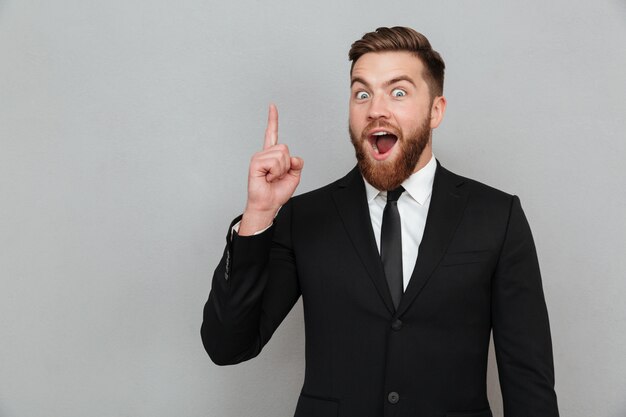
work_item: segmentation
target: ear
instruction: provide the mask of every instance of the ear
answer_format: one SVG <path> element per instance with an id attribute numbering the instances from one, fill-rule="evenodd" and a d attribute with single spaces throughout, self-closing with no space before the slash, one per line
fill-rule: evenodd
<path id="1" fill-rule="evenodd" d="M 431 111 L 430 128 L 433 129 L 437 128 L 442 121 L 443 120 L 447 104 L 447 99 L 443 96 L 436 96 L 433 100 L 431 107 Z"/>

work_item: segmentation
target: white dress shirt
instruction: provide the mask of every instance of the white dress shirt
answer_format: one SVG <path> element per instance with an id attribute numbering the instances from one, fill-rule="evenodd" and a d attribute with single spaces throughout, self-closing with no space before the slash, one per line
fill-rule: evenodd
<path id="1" fill-rule="evenodd" d="M 405 190 L 400 197 L 397 204 L 401 220 L 402 246 L 403 282 L 405 291 L 409 282 L 418 257 L 418 251 L 423 235 L 431 197 L 436 167 L 436 161 L 433 155 L 427 165 L 413 174 L 401 184 Z M 377 246 L 380 254 L 380 242 L 382 219 L 387 197 L 387 191 L 380 191 L 365 181 L 366 193 L 372 225 Z"/>

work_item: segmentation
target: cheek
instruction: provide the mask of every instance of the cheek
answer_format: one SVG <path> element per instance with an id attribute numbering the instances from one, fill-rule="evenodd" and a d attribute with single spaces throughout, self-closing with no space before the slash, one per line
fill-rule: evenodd
<path id="1" fill-rule="evenodd" d="M 355 128 L 363 125 L 363 112 L 358 109 L 351 106 L 349 110 L 349 123 L 351 127 Z"/>
<path id="2" fill-rule="evenodd" d="M 424 120 L 428 117 L 429 109 L 420 107 L 412 106 L 401 106 L 396 109 L 395 116 L 398 123 L 405 128 L 409 128 L 417 126 L 421 126 Z"/>
<path id="3" fill-rule="evenodd" d="M 350 103 L 349 110 L 349 116 L 352 120 L 353 119 L 360 113 L 360 109 L 358 106 L 351 104 Z"/>

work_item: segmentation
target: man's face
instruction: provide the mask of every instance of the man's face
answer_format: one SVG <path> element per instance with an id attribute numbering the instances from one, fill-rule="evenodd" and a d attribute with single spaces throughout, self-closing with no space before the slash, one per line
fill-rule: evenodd
<path id="1" fill-rule="evenodd" d="M 432 101 L 428 86 L 422 75 L 424 68 L 419 58 L 409 52 L 401 51 L 390 51 L 378 53 L 366 53 L 355 62 L 351 77 L 351 91 L 349 121 L 350 136 L 355 149 L 359 167 L 366 180 L 379 190 L 389 190 L 397 187 L 414 172 L 426 164 L 431 158 L 431 129 L 437 127 L 443 114 L 442 109 L 435 106 L 441 99 L 445 110 L 445 99 L 439 97 Z M 435 109 L 436 117 L 432 117 L 431 110 Z"/>

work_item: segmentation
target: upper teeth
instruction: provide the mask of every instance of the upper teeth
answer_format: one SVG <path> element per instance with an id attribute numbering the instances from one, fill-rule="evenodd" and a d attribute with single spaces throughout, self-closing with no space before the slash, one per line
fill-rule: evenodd
<path id="1" fill-rule="evenodd" d="M 377 132 L 373 134 L 373 136 L 377 136 L 388 135 L 389 133 L 385 131 L 380 131 L 382 132 Z"/>

